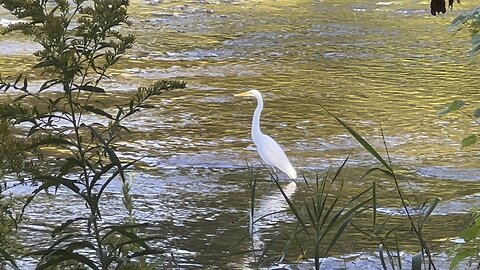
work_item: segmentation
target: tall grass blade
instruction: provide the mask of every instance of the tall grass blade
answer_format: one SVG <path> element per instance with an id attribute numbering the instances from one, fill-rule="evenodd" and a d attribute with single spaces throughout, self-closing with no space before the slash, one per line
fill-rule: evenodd
<path id="1" fill-rule="evenodd" d="M 339 118 L 322 106 L 325 111 L 333 117 L 353 136 L 360 144 L 386 168 L 390 171 L 392 171 L 392 168 L 370 144 L 352 128 L 349 126 Z"/>
<path id="2" fill-rule="evenodd" d="M 302 178 L 307 188 L 307 189 L 311 190 L 311 189 L 310 185 L 305 176 L 302 175 Z"/>
<path id="3" fill-rule="evenodd" d="M 326 256 L 330 250 L 338 241 L 340 237 L 343 233 L 347 227 L 351 220 L 351 218 L 349 218 L 345 220 L 335 234 L 332 240 L 331 240 L 329 245 L 325 251 Z"/>
<path id="4" fill-rule="evenodd" d="M 344 212 L 346 208 L 345 207 L 339 210 L 329 223 L 324 231 L 327 232 L 331 230 L 334 227 L 344 222 L 348 219 L 351 219 L 357 211 L 358 211 L 364 206 L 371 202 L 371 198 L 368 199 L 356 205 L 350 209 L 348 211 Z M 325 233 L 322 237 L 322 238 L 326 236 L 326 234 Z"/>
<path id="5" fill-rule="evenodd" d="M 325 213 L 323 213 L 323 211 L 318 214 L 317 218 L 317 222 L 323 217 L 322 221 L 319 226 L 319 228 L 323 228 L 335 207 L 338 201 L 338 195 L 333 202 L 330 205 Z M 345 208 L 342 208 L 334 217 L 332 221 L 330 221 L 330 224 L 333 224 L 334 220 L 338 217 Z M 326 204 L 327 196 L 325 196 L 325 201 L 321 204 L 324 205 Z M 330 228 L 327 228 L 327 232 L 328 230 Z"/>
<path id="6" fill-rule="evenodd" d="M 271 176 L 272 178 L 275 183 L 280 191 L 282 195 L 286 201 L 290 209 L 294 214 L 297 220 L 302 227 L 305 231 L 308 237 L 311 238 L 311 236 L 303 219 L 300 215 L 296 207 L 295 206 L 285 193 L 279 183 L 277 179 L 272 175 Z"/>
<path id="7" fill-rule="evenodd" d="M 422 215 L 421 224 L 425 223 L 427 219 L 432 213 L 438 204 L 438 202 L 441 200 L 437 197 L 436 196 Z"/>
<path id="8" fill-rule="evenodd" d="M 365 179 L 368 176 L 372 173 L 374 172 L 379 171 L 390 177 L 392 177 L 394 176 L 393 172 L 380 168 L 370 168 L 364 173 L 360 176 L 359 180 Z"/>
<path id="9" fill-rule="evenodd" d="M 316 210 L 317 223 L 319 219 L 319 217 L 321 217 L 325 207 L 329 193 L 325 193 L 325 189 L 327 180 L 328 172 L 327 172 L 324 177 L 321 185 L 319 187 L 319 180 L 317 177 L 316 182 L 317 180 L 316 187 L 316 205 Z"/>
<path id="10" fill-rule="evenodd" d="M 395 238 L 396 254 L 397 262 L 400 270 L 401 268 L 402 270 L 402 265 L 400 253 L 400 246 L 398 240 L 397 234 L 395 232 Z"/>
<path id="11" fill-rule="evenodd" d="M 254 220 L 253 222 L 254 217 L 255 201 L 255 193 L 257 181 L 257 177 L 255 176 L 254 175 L 251 179 L 251 191 L 250 202 L 249 221 L 249 234 L 251 239 L 253 239 L 253 226 Z"/>
<path id="12" fill-rule="evenodd" d="M 342 163 L 340 167 L 337 170 L 331 182 L 332 186 L 338 177 L 340 173 L 343 169 L 349 159 L 350 155 L 351 154 L 349 154 Z M 343 187 L 343 182 L 342 185 Z"/>
<path id="13" fill-rule="evenodd" d="M 379 255 L 381 264 L 383 268 L 383 270 L 388 270 L 384 257 L 384 246 L 385 245 L 381 244 L 379 246 L 378 252 L 379 250 Z"/>
<path id="14" fill-rule="evenodd" d="M 310 209 L 310 208 L 307 200 L 305 200 L 304 205 L 305 203 L 305 207 L 307 211 L 308 216 L 310 220 L 310 223 L 315 224 L 316 220 L 317 220 L 314 216 L 311 210 Z M 313 207 L 315 207 L 315 203 L 313 199 L 312 198 L 312 203 Z"/>
<path id="15" fill-rule="evenodd" d="M 261 220 L 267 217 L 276 215 L 278 214 L 287 213 L 287 210 L 280 210 L 278 211 L 270 212 L 263 215 L 255 219 L 254 218 L 253 224 L 255 224 Z"/>
<path id="16" fill-rule="evenodd" d="M 372 190 L 372 200 L 373 218 L 373 228 L 377 227 L 376 226 L 377 214 L 377 198 L 376 187 L 376 183 L 377 182 L 373 181 Z"/>

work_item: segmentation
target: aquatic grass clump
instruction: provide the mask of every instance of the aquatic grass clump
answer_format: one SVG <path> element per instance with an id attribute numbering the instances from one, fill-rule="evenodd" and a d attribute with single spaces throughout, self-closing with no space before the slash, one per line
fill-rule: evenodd
<path id="1" fill-rule="evenodd" d="M 327 257 L 330 251 L 340 240 L 340 238 L 350 224 L 355 215 L 368 209 L 372 199 L 368 194 L 371 188 L 368 188 L 356 195 L 345 203 L 339 203 L 343 196 L 342 191 L 344 184 L 342 180 L 338 188 L 334 190 L 333 187 L 338 177 L 348 160 L 348 157 L 330 180 L 327 172 L 322 179 L 317 173 L 313 187 L 305 180 L 309 195 L 305 198 L 302 212 L 306 213 L 306 217 L 296 216 L 299 223 L 303 224 L 302 229 L 297 232 L 295 236 L 297 240 L 298 247 L 302 252 L 302 257 L 305 259 L 309 258 L 308 253 L 313 254 L 313 258 L 315 265 L 315 269 L 320 269 L 321 259 Z M 306 235 L 307 241 L 298 241 L 300 233 Z M 313 248 L 313 252 L 308 250 Z"/>
<path id="2" fill-rule="evenodd" d="M 21 74 L 13 78 L 0 76 L 0 90 L 5 92 L 13 90 L 16 97 L 11 101 L 0 105 L 0 120 L 14 127 L 21 125 L 28 127 L 28 131 L 18 136 L 28 144 L 23 152 L 37 151 L 42 155 L 48 148 L 50 165 L 40 164 L 36 173 L 23 180 L 28 183 L 36 183 L 36 188 L 25 203 L 22 213 L 39 193 L 48 190 L 63 189 L 82 199 L 81 207 L 86 207 L 88 213 L 84 216 L 70 218 L 66 216 L 64 222 L 53 229 L 51 242 L 48 247 L 31 251 L 28 256 L 38 258 L 37 269 L 48 269 L 57 265 L 98 269 L 121 268 L 125 265 L 145 262 L 145 256 L 164 253 L 163 249 L 155 248 L 149 243 L 162 237 L 158 235 L 151 236 L 144 232 L 151 224 L 138 223 L 131 217 L 123 224 L 103 224 L 101 206 L 106 188 L 115 180 L 123 181 L 123 199 L 127 212 L 132 217 L 132 198 L 129 194 L 130 187 L 126 175 L 136 160 L 124 161 L 119 158 L 115 146 L 122 133 L 131 132 L 122 124 L 127 118 L 143 110 L 156 107 L 147 102 L 169 90 L 185 88 L 186 82 L 172 80 L 154 82 L 150 87 L 139 87 L 127 103 L 115 105 L 113 110 L 106 110 L 104 104 L 95 100 L 107 92 L 101 85 L 102 80 L 109 79 L 108 71 L 134 43 L 136 37 L 120 33 L 122 26 L 130 24 L 127 14 L 128 0 L 67 1 L 63 0 L 48 1 L 44 0 L 0 0 L 0 6 L 10 11 L 21 22 L 4 27 L 2 33 L 20 32 L 32 38 L 43 47 L 35 54 L 39 62 L 33 68 L 41 70 L 43 75 L 48 78 L 40 87 L 31 87 L 26 76 Z M 14 258 L 1 249 L 0 253 L 16 267 Z M 97 120 L 94 124 L 85 122 L 85 115 L 94 115 Z M 53 87 L 61 89 L 61 93 L 49 94 L 47 90 Z M 26 156 L 27 163 L 33 161 L 34 157 Z M 26 170 L 29 166 L 21 165 Z"/>
<path id="3" fill-rule="evenodd" d="M 271 232 L 252 231 L 253 225 L 273 213 L 268 213 L 253 221 L 256 181 L 257 175 L 251 171 L 251 180 L 252 184 L 250 216 L 253 223 L 250 227 L 250 235 L 258 233 L 257 239 L 261 238 L 262 233 L 277 235 L 277 237 L 268 236 L 270 242 L 262 246 L 252 244 L 251 254 L 255 256 L 256 267 L 283 262 L 313 261 L 315 269 L 321 269 L 322 259 L 328 257 L 334 246 L 338 245 L 342 246 L 342 236 L 349 231 L 357 231 L 377 243 L 377 247 L 373 246 L 371 252 L 378 251 L 379 257 L 379 267 L 386 269 L 437 269 L 432 258 L 431 251 L 423 232 L 425 225 L 439 202 L 438 198 L 429 199 L 417 198 L 412 189 L 414 202 L 406 194 L 392 164 L 385 139 L 383 139 L 387 158 L 385 158 L 358 133 L 341 119 L 327 111 L 335 119 L 381 164 L 367 170 L 356 179 L 350 179 L 364 184 L 368 178 L 376 174 L 382 175 L 382 183 L 373 180 L 364 187 L 357 191 L 349 198 L 345 197 L 343 191 L 347 188 L 341 175 L 349 159 L 348 157 L 332 176 L 327 172 L 322 177 L 317 173 L 315 179 L 310 180 L 304 177 L 302 182 L 297 183 L 298 189 L 293 196 L 306 198 L 299 203 L 292 199 L 292 194 L 287 194 L 284 189 L 276 174 L 270 173 L 270 176 L 289 208 L 281 212 L 289 212 L 294 219 L 293 223 L 282 226 Z M 401 243 L 408 239 L 399 240 L 400 235 L 411 234 L 415 240 L 419 250 L 411 259 L 411 267 L 402 264 Z M 379 213 L 379 208 L 383 203 L 382 198 L 388 198 L 390 202 L 394 201 L 400 206 L 402 214 L 396 218 L 396 222 L 391 222 L 389 214 Z M 368 218 L 372 224 L 367 227 L 360 227 L 355 221 L 356 217 L 364 219 Z M 386 184 L 390 186 L 388 190 L 384 189 Z M 286 231 L 283 226 L 289 227 Z M 282 242 L 284 247 L 280 248 Z"/>
<path id="4" fill-rule="evenodd" d="M 297 183 L 293 182 L 284 187 L 275 173 L 270 172 L 270 178 L 275 184 L 280 193 L 279 200 L 284 199 L 287 209 L 266 213 L 255 219 L 253 218 L 256 209 L 255 200 L 255 191 L 258 176 L 250 166 L 251 184 L 251 191 L 249 215 L 250 219 L 249 232 L 252 249 L 244 251 L 245 254 L 252 254 L 255 267 L 259 267 L 288 261 L 294 258 L 301 261 L 312 259 L 316 269 L 320 269 L 322 258 L 328 257 L 331 250 L 340 240 L 355 215 L 369 209 L 372 201 L 370 193 L 371 186 L 346 201 L 342 192 L 345 183 L 339 177 L 348 159 L 338 168 L 333 176 L 325 174 L 322 178 L 318 173 L 312 181 L 304 178 L 302 182 Z M 264 222 L 268 217 L 284 213 L 290 213 L 294 216 L 293 223 L 286 223 L 287 229 L 272 229 L 268 232 L 264 230 L 254 230 L 253 228 Z M 262 240 L 262 233 L 271 233 L 270 240 Z M 292 197 L 298 195 L 305 199 L 301 201 L 295 201 Z M 248 238 L 243 238 L 232 247 L 232 249 L 236 247 Z M 290 185 L 296 185 L 292 192 Z M 258 241 L 262 242 L 262 245 L 258 245 Z"/>
<path id="5" fill-rule="evenodd" d="M 423 235 L 422 230 L 428 218 L 435 208 L 439 200 L 438 198 L 434 198 L 429 204 L 427 200 L 421 204 L 419 213 L 413 215 L 410 209 L 419 207 L 412 207 L 411 203 L 405 198 L 404 190 L 400 186 L 399 180 L 392 164 L 386 141 L 382 129 L 382 136 L 387 159 L 385 159 L 358 133 L 346 123 L 325 108 L 323 109 L 349 132 L 379 163 L 383 166 L 370 169 L 362 175 L 362 179 L 366 177 L 373 172 L 379 171 L 391 179 L 395 187 L 401 207 L 406 215 L 407 221 L 410 225 L 410 230 L 416 237 L 420 248 L 420 252 L 412 258 L 412 264 L 413 270 L 420 269 L 425 260 L 427 269 L 436 269 L 429 246 Z M 388 249 L 384 238 L 378 237 L 381 242 L 379 249 L 381 255 L 382 267 L 387 269 L 384 259 L 383 254 L 386 250 L 392 269 L 396 269 L 393 260 L 394 254 Z M 373 185 L 374 188 L 372 209 L 373 213 L 373 226 L 376 230 L 377 220 L 377 208 L 378 202 L 376 196 L 376 182 Z M 388 236 L 397 229 L 395 227 L 385 235 Z M 401 262 L 398 261 L 397 269 L 402 269 Z M 397 250 L 399 250 L 398 241 L 395 241 Z M 401 257 L 397 252 L 397 258 Z"/>

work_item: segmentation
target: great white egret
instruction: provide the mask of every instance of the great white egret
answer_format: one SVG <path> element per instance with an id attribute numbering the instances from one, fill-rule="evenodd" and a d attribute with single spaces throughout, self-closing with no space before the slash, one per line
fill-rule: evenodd
<path id="1" fill-rule="evenodd" d="M 282 149 L 276 141 L 269 136 L 262 133 L 260 129 L 260 115 L 263 108 L 263 99 L 261 93 L 257 90 L 252 90 L 240 93 L 233 96 L 242 96 L 240 97 L 252 96 L 257 99 L 257 106 L 254 112 L 252 123 L 251 132 L 252 140 L 255 144 L 257 148 L 257 151 L 265 164 L 272 167 L 275 171 L 275 167 L 279 169 L 288 175 L 292 179 L 296 179 L 297 175 L 296 171 L 291 164 L 286 155 Z"/>

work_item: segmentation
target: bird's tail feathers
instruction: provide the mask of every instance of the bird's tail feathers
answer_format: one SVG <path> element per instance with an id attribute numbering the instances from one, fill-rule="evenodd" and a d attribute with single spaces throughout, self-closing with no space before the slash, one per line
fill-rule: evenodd
<path id="1" fill-rule="evenodd" d="M 284 169 L 284 173 L 286 173 L 289 177 L 289 178 L 293 179 L 293 180 L 297 178 L 297 173 L 295 169 L 294 170 L 293 166 L 289 166 L 285 171 Z"/>

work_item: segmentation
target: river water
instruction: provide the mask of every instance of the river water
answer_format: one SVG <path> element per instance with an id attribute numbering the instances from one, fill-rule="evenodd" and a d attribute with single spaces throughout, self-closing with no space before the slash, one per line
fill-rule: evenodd
<path id="1" fill-rule="evenodd" d="M 480 206 L 480 176 L 477 147 L 460 149 L 459 142 L 477 128 L 465 117 L 458 115 L 440 117 L 435 114 L 453 99 L 465 99 L 472 113 L 478 104 L 478 59 L 468 57 L 468 33 L 449 34 L 446 29 L 455 16 L 474 7 L 470 0 L 442 16 L 429 16 L 429 1 L 402 0 L 396 1 L 286 1 L 152 1 L 131 0 L 130 15 L 133 25 L 125 30 L 138 36 L 136 45 L 112 71 L 112 81 L 105 83 L 107 94 L 97 97 L 109 105 L 127 100 L 137 86 L 149 84 L 159 79 L 179 79 L 187 81 L 188 89 L 174 91 L 152 101 L 158 108 L 135 115 L 127 124 L 133 132 L 117 145 L 124 159 L 144 157 L 132 175 L 136 219 L 157 224 L 165 238 L 160 244 L 174 254 L 178 269 L 203 269 L 210 266 L 222 269 L 255 267 L 246 255 L 225 256 L 230 252 L 249 249 L 247 242 L 230 247 L 248 233 L 249 186 L 250 174 L 245 164 L 252 164 L 261 175 L 257 193 L 258 205 L 273 204 L 264 209 L 285 209 L 283 200 L 259 162 L 249 134 L 252 113 L 256 104 L 254 100 L 233 97 L 234 93 L 254 89 L 263 92 L 265 105 L 261 123 L 264 132 L 276 139 L 285 149 L 293 165 L 308 179 L 336 169 L 350 153 L 344 176 L 346 199 L 368 187 L 373 180 L 359 180 L 359 176 L 377 163 L 321 106 L 343 119 L 383 153 L 382 128 L 393 163 L 410 193 L 422 199 L 438 197 L 442 200 L 425 230 L 442 270 L 448 264 L 443 248 L 450 245 L 449 237 L 457 235 L 463 222 L 458 216 L 465 216 L 471 208 Z M 84 212 L 66 192 L 39 196 L 27 213 L 29 220 L 22 228 L 28 241 L 35 242 L 39 235 L 44 235 L 67 214 L 78 216 Z M 333 250 L 333 257 L 324 262 L 325 269 L 381 269 L 376 252 L 379 243 L 365 238 L 358 231 L 350 230 L 345 237 L 346 242 Z M 14 75 L 29 70 L 36 45 L 23 36 L 0 36 L 0 72 L 4 75 Z M 125 219 L 119 184 L 115 183 L 107 195 L 105 223 Z M 391 180 L 377 175 L 374 179 L 384 184 L 383 213 L 388 218 L 402 212 L 390 193 Z M 290 223 L 291 215 L 283 215 L 264 223 L 262 228 L 281 230 Z M 418 246 L 407 241 L 403 245 L 408 254 L 418 252 Z M 2 24 L 7 24 L 11 18 L 1 9 Z M 291 198 L 300 203 L 304 199 L 300 192 Z M 12 98 L 10 94 L 1 94 L 2 101 Z M 272 238 L 266 231 L 259 241 Z M 298 266 L 307 269 L 312 266 L 307 262 Z M 33 84 L 41 75 L 32 73 Z M 358 224 L 368 226 L 368 221 L 359 220 Z"/>

